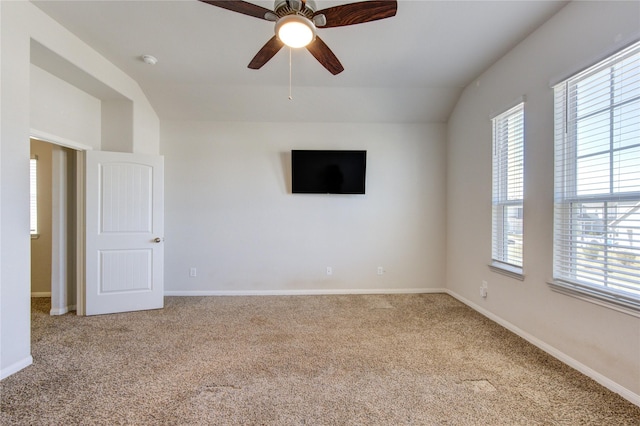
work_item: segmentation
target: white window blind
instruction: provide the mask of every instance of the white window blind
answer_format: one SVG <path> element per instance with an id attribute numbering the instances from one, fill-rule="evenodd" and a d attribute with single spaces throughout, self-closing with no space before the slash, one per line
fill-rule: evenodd
<path id="1" fill-rule="evenodd" d="M 505 267 L 515 272 L 522 273 L 523 259 L 523 213 L 524 153 L 524 103 L 520 104 L 497 116 L 492 120 L 493 126 L 493 155 L 492 208 L 492 266 Z"/>
<path id="2" fill-rule="evenodd" d="M 37 221 L 37 157 L 35 156 L 30 159 L 30 235 L 37 235 L 38 232 Z"/>
<path id="3" fill-rule="evenodd" d="M 554 87 L 555 103 L 554 285 L 588 296 L 640 311 L 640 43 L 636 43 L 605 60 Z"/>

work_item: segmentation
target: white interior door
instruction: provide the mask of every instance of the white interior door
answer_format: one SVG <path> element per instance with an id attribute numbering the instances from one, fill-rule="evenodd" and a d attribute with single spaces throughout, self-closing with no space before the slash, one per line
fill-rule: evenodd
<path id="1" fill-rule="evenodd" d="M 85 314 L 90 315 L 163 308 L 164 210 L 164 158 L 160 156 L 150 156 L 125 153 L 94 151 L 87 151 L 85 166 L 85 286 Z"/>

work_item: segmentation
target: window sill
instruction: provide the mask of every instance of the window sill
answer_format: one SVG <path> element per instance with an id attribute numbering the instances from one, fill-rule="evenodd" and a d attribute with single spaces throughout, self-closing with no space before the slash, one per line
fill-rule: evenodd
<path id="1" fill-rule="evenodd" d="M 503 263 L 494 261 L 488 265 L 491 271 L 516 279 L 520 281 L 524 281 L 525 276 L 524 275 L 523 268 Z"/>
<path id="2" fill-rule="evenodd" d="M 41 234 L 29 234 L 31 235 L 31 239 L 39 239 L 40 235 Z"/>
<path id="3" fill-rule="evenodd" d="M 640 300 L 616 294 L 603 292 L 598 289 L 586 286 L 582 286 L 564 281 L 558 280 L 552 280 L 547 283 L 553 291 L 588 302 L 624 313 L 636 317 L 640 318 Z"/>

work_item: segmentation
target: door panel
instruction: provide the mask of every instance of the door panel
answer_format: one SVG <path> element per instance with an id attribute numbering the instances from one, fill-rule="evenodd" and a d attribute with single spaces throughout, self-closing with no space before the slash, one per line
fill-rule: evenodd
<path id="1" fill-rule="evenodd" d="M 89 315 L 163 308 L 163 234 L 164 230 L 163 201 L 163 157 L 111 152 L 86 151 L 86 269 L 85 314 Z"/>

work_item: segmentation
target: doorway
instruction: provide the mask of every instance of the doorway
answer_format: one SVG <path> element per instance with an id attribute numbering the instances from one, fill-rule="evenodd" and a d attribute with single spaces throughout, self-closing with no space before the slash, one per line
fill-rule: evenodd
<path id="1" fill-rule="evenodd" d="M 49 313 L 53 315 L 60 315 L 76 310 L 77 300 L 77 275 L 76 270 L 77 246 L 76 241 L 77 223 L 76 154 L 73 149 L 38 139 L 31 138 L 32 174 L 35 167 L 36 181 L 35 189 L 37 194 L 35 203 L 32 207 L 37 218 L 32 226 L 31 245 L 31 298 L 51 298 Z"/>

